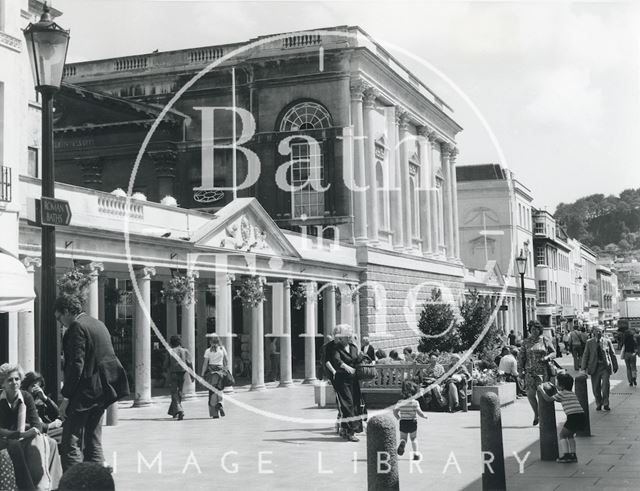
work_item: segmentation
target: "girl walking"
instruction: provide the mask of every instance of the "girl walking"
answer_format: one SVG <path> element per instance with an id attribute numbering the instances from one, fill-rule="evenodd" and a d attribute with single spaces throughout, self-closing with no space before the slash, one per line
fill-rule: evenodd
<path id="1" fill-rule="evenodd" d="M 209 348 L 205 351 L 202 369 L 202 377 L 217 391 L 209 390 L 209 416 L 215 419 L 225 416 L 223 405 L 223 396 L 222 391 L 225 386 L 225 380 L 228 376 L 228 358 L 226 350 L 220 343 L 219 337 L 214 333 L 210 333 L 206 335 L 209 341 Z"/>

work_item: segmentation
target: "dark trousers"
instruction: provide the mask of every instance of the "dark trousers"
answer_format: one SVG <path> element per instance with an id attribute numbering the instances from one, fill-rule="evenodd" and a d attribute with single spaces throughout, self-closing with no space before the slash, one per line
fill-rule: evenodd
<path id="1" fill-rule="evenodd" d="M 580 368 L 582 355 L 583 355 L 584 348 L 581 346 L 577 347 L 572 347 L 572 352 L 574 364 L 574 370 L 578 371 Z"/>
<path id="2" fill-rule="evenodd" d="M 338 372 L 335 376 L 332 382 L 335 391 L 338 404 L 338 410 L 341 429 L 350 434 L 363 432 L 363 428 L 362 419 L 356 417 L 361 415 L 362 400 L 360 391 L 359 382 L 352 376 Z"/>
<path id="3" fill-rule="evenodd" d="M 591 376 L 592 388 L 597 406 L 606 405 L 604 406 L 609 406 L 610 378 L 611 370 L 605 366 L 598 366 L 595 372 Z"/>
<path id="4" fill-rule="evenodd" d="M 104 461 L 101 438 L 102 430 L 101 420 L 105 409 L 101 407 L 97 407 L 86 411 L 76 411 L 69 414 L 68 413 L 63 425 L 62 441 L 60 445 L 60 450 L 63 469 L 65 472 L 72 466 L 78 463 L 85 462 L 94 462 L 102 465 Z"/>
<path id="5" fill-rule="evenodd" d="M 184 412 L 181 404 L 183 397 L 183 388 L 184 382 L 185 372 L 171 372 L 170 375 L 171 403 L 167 413 L 172 416 L 172 417 Z"/>

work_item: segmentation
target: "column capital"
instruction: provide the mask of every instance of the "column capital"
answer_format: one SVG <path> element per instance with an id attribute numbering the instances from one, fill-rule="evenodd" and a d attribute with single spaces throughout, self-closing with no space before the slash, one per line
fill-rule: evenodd
<path id="1" fill-rule="evenodd" d="M 230 274 L 230 273 L 225 275 L 225 280 L 227 285 L 231 285 L 235 280 L 236 276 L 235 274 Z"/>
<path id="2" fill-rule="evenodd" d="M 154 267 L 146 266 L 141 266 L 135 269 L 136 273 L 136 277 L 140 279 L 149 279 L 156 274 L 156 270 Z"/>
<path id="3" fill-rule="evenodd" d="M 85 266 L 85 267 L 90 275 L 94 276 L 98 276 L 100 272 L 104 271 L 104 264 L 101 262 L 90 262 L 90 263 Z"/>
<path id="4" fill-rule="evenodd" d="M 426 138 L 430 138 L 430 135 L 435 133 L 429 126 L 421 125 L 423 126 L 418 126 L 417 129 L 418 135 L 419 135 Z"/>
<path id="5" fill-rule="evenodd" d="M 350 80 L 350 91 L 352 100 L 361 101 L 364 95 L 364 91 L 370 86 L 360 78 L 354 78 Z"/>
<path id="6" fill-rule="evenodd" d="M 395 125 L 399 126 L 400 130 L 406 130 L 408 127 L 409 115 L 407 110 L 400 106 L 396 106 L 395 117 Z"/>
<path id="7" fill-rule="evenodd" d="M 25 267 L 28 273 L 33 273 L 35 269 L 36 268 L 41 267 L 41 257 L 25 256 L 21 261 Z"/>
<path id="8" fill-rule="evenodd" d="M 436 132 L 434 131 L 429 131 L 427 137 L 433 148 L 436 148 L 437 145 L 439 145 L 439 139 Z"/>
<path id="9" fill-rule="evenodd" d="M 285 289 L 290 289 L 293 283 L 293 280 L 289 278 L 288 278 L 284 280 L 283 283 Z"/>
<path id="10" fill-rule="evenodd" d="M 452 165 L 455 165 L 455 161 L 459 151 L 457 147 L 453 146 L 450 151 L 450 161 Z"/>
<path id="11" fill-rule="evenodd" d="M 374 88 L 368 85 L 363 92 L 363 97 L 364 107 L 371 109 L 375 106 L 375 101 L 379 94 L 379 92 Z"/>

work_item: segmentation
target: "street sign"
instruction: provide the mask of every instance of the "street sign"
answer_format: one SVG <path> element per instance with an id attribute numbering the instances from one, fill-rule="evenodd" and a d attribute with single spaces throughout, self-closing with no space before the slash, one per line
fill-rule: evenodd
<path id="1" fill-rule="evenodd" d="M 40 221 L 41 225 L 55 226 L 62 225 L 69 225 L 72 214 L 68 201 L 59 199 L 43 197 L 40 200 Z"/>

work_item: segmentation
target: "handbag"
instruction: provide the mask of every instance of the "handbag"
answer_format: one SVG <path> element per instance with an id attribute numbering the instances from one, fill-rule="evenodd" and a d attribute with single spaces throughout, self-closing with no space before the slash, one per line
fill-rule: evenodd
<path id="1" fill-rule="evenodd" d="M 372 363 L 368 356 L 364 355 L 359 358 L 358 362 L 355 367 L 356 373 L 356 378 L 361 381 L 367 381 L 375 379 L 377 375 L 377 371 L 375 367 Z"/>
<path id="2" fill-rule="evenodd" d="M 548 378 L 550 379 L 556 377 L 560 368 L 561 371 L 562 367 L 554 360 L 549 360 L 545 363 L 547 363 L 547 370 Z"/>

